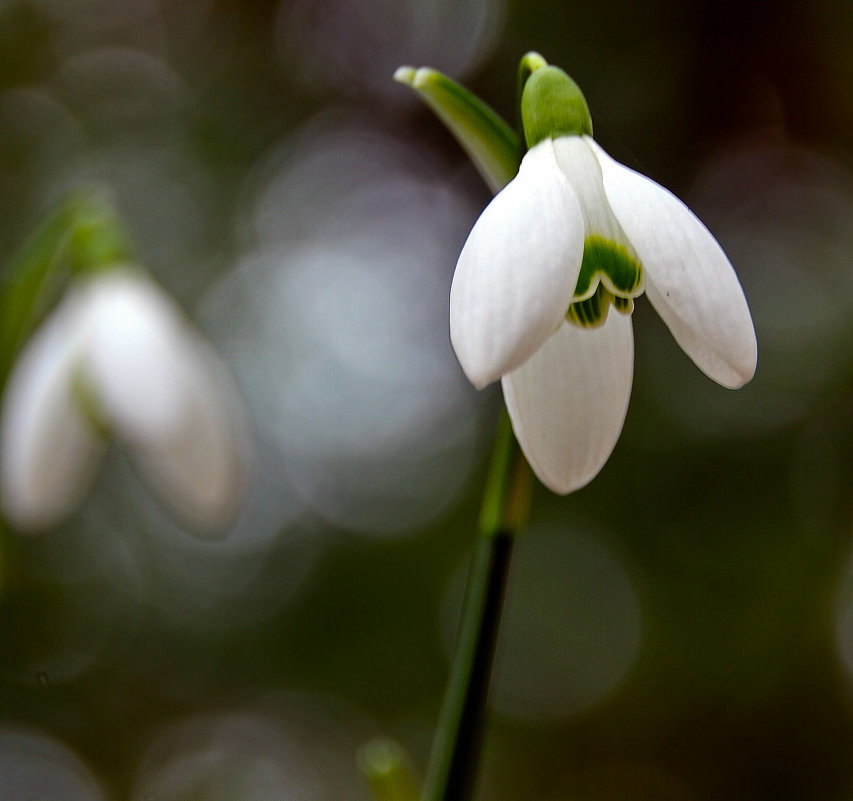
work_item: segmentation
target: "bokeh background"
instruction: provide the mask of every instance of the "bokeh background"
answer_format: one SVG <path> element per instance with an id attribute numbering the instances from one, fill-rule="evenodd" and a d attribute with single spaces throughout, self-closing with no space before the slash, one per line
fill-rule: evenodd
<path id="1" fill-rule="evenodd" d="M 452 139 L 392 74 L 398 64 L 432 65 L 466 83 L 511 119 L 517 60 L 530 48 L 569 71 L 587 93 L 597 137 L 613 156 L 673 189 L 708 223 L 735 263 L 753 310 L 760 346 L 758 376 L 739 393 L 718 388 L 690 364 L 643 299 L 635 309 L 636 379 L 625 431 L 609 463 L 591 486 L 563 500 L 540 488 L 514 563 L 498 661 L 479 797 L 493 801 L 853 799 L 853 126 L 853 6 L 836 0 L 647 0 L 192 0 L 1 0 L 0 5 L 0 270 L 39 221 L 76 186 L 106 186 L 136 243 L 140 261 L 182 304 L 226 360 L 251 414 L 255 456 L 251 497 L 233 530 L 223 540 L 198 540 L 155 504 L 119 448 L 110 454 L 84 507 L 58 529 L 33 537 L 5 528 L 0 536 L 0 797 L 7 801 L 304 801 L 369 798 L 356 768 L 355 751 L 378 734 L 396 738 L 423 767 L 440 702 L 500 396 L 471 389 L 456 364 L 447 335 L 448 292 L 456 255 L 489 194 Z"/>

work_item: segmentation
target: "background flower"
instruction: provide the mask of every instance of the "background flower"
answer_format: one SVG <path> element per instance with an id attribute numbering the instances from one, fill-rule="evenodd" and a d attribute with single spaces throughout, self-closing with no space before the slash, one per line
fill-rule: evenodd
<path id="1" fill-rule="evenodd" d="M 78 504 L 110 438 L 129 450 L 136 466 L 157 494 L 189 525 L 204 530 L 224 530 L 232 521 L 246 492 L 249 442 L 241 407 L 230 381 L 210 346 L 188 325 L 178 307 L 140 271 L 119 266 L 77 281 L 24 347 L 6 385 L 0 416 L 0 498 L 4 514 L 20 528 L 40 528 L 56 524 Z"/>

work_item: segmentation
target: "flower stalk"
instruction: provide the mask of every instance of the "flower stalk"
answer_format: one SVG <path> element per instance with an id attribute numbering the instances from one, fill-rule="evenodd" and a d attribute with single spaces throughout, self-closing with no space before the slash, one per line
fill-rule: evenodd
<path id="1" fill-rule="evenodd" d="M 426 780 L 424 801 L 465 801 L 471 797 L 477 775 L 488 692 L 514 540 L 525 525 L 530 506 L 533 475 L 514 437 L 508 416 L 504 411 L 499 425 L 481 511 L 480 528 L 469 576 L 450 677 L 440 717 Z"/>

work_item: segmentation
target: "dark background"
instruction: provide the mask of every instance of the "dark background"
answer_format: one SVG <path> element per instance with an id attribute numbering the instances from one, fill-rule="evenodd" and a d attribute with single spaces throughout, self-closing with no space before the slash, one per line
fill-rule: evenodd
<path id="1" fill-rule="evenodd" d="M 367 798 L 355 766 L 356 749 L 377 734 L 397 738 L 423 767 L 436 717 L 499 397 L 469 389 L 453 359 L 446 333 L 447 295 L 457 253 L 489 195 L 449 135 L 391 74 L 400 63 L 437 66 L 466 84 L 512 119 L 517 59 L 532 48 L 569 72 L 586 92 L 598 140 L 613 156 L 659 181 L 686 200 L 716 234 L 738 270 L 755 318 L 760 354 L 757 378 L 736 394 L 717 387 L 694 368 L 643 299 L 635 309 L 636 375 L 625 431 L 608 465 L 590 486 L 563 500 L 539 487 L 513 570 L 479 796 L 497 801 L 848 799 L 853 795 L 853 576 L 850 571 L 853 464 L 853 133 L 853 6 L 839 2 L 544 2 L 287 1 L 8 0 L 0 5 L 0 265 L 71 188 L 94 183 L 108 188 L 138 247 L 139 262 L 176 296 L 225 357 L 245 397 L 256 437 L 255 485 L 246 512 L 228 538 L 206 542 L 179 528 L 153 503 L 121 448 L 110 454 L 84 507 L 63 526 L 33 538 L 4 529 L 0 544 L 0 791 L 2 799 L 310 800 Z"/>

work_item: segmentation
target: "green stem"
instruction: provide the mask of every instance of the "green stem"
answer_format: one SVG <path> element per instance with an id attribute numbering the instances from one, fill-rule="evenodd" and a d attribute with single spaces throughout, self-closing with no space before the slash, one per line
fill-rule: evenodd
<path id="1" fill-rule="evenodd" d="M 448 686 L 441 712 L 426 780 L 424 801 L 469 801 L 477 775 L 486 703 L 513 545 L 516 536 L 525 524 L 532 490 L 532 474 L 515 440 L 508 417 L 504 411 L 496 438 L 490 471 L 484 495 L 479 534 L 463 606 L 458 638 Z"/>

